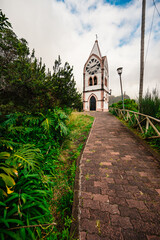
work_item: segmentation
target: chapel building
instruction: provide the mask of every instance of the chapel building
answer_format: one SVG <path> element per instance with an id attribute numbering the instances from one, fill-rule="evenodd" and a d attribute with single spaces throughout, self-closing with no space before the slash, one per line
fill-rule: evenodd
<path id="1" fill-rule="evenodd" d="M 83 75 L 83 110 L 86 111 L 108 111 L 108 106 L 110 92 L 109 94 L 109 75 L 107 57 L 105 56 L 102 57 L 99 46 L 98 41 L 96 40 L 93 47 L 88 59 L 84 66 Z"/>

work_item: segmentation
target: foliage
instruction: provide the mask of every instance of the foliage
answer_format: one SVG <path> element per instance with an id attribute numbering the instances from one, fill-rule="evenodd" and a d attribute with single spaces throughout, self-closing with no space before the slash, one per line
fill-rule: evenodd
<path id="1" fill-rule="evenodd" d="M 50 168 L 50 162 L 54 163 L 54 158 L 56 159 L 58 155 L 57 147 L 58 147 L 63 138 L 68 132 L 67 127 L 65 123 L 68 118 L 64 112 L 60 109 L 55 109 L 53 110 L 48 110 L 45 115 L 41 113 L 29 114 L 16 113 L 3 116 L 1 123 L 1 132 L 3 139 L 1 135 L 0 148 L 1 151 L 0 156 L 1 160 L 0 169 L 0 184 L 1 194 L 0 199 L 1 203 L 0 214 L 2 216 L 0 220 L 2 228 L 1 229 L 1 239 L 10 239 L 11 237 L 14 239 L 36 239 L 36 235 L 40 237 L 46 234 L 46 231 L 41 227 L 34 229 L 27 228 L 26 230 L 21 228 L 12 234 L 6 228 L 13 228 L 18 226 L 35 225 L 46 223 L 50 223 L 53 219 L 51 209 L 51 195 L 53 194 L 54 184 L 51 177 L 53 173 L 54 167 Z M 45 141 L 50 147 L 50 151 L 57 156 L 50 155 L 50 159 L 45 147 Z"/>
<path id="2" fill-rule="evenodd" d="M 152 93 L 148 92 L 150 91 L 148 89 L 145 95 L 143 99 L 142 97 L 141 105 L 142 113 L 147 114 L 145 115 L 149 115 L 153 117 L 158 118 L 160 119 L 160 98 L 157 90 L 156 88 L 152 90 Z"/>
<path id="3" fill-rule="evenodd" d="M 80 153 L 92 123 L 92 118 L 88 116 L 73 113 L 69 119 L 65 112 L 58 108 L 52 110 L 48 110 L 45 114 L 38 112 L 34 114 L 14 113 L 2 117 L 0 124 L 1 131 L 0 142 L 0 156 L 1 160 L 0 169 L 0 187 L 1 191 L 0 200 L 0 235 L 1 239 L 56 239 L 70 239 L 69 229 L 72 222 L 72 209 L 74 182 L 76 167 L 76 160 Z M 43 227 L 43 224 L 48 224 L 48 227 Z M 38 227 L 29 227 L 35 225 Z M 24 229 L 23 226 L 29 226 Z M 53 225 L 54 221 L 57 225 Z"/>
<path id="4" fill-rule="evenodd" d="M 64 63 L 64 67 L 61 67 L 61 60 L 59 55 L 58 60 L 55 61 L 53 68 L 54 73 L 53 71 L 52 79 L 50 84 L 53 86 L 55 93 L 56 99 L 60 100 L 59 101 L 60 106 L 66 106 L 80 110 L 82 109 L 82 98 L 81 94 L 78 93 L 76 87 L 76 83 L 75 83 L 72 71 L 73 71 L 73 66 L 72 69 L 68 63 Z M 60 98 L 58 97 L 61 96 Z"/>
<path id="5" fill-rule="evenodd" d="M 0 31 L 6 28 L 11 28 L 11 26 L 10 22 L 9 22 L 7 17 L 6 17 L 4 13 L 3 15 L 1 8 L 0 10 Z"/>
<path id="6" fill-rule="evenodd" d="M 113 104 L 118 102 L 122 100 L 122 96 L 121 95 L 117 96 L 112 95 L 110 96 L 109 97 L 109 106 L 111 106 Z M 130 99 L 130 97 L 128 95 L 124 94 L 123 98 L 124 96 L 124 99 Z"/>
<path id="7" fill-rule="evenodd" d="M 132 110 L 133 111 L 137 111 L 138 110 L 138 106 L 135 100 L 133 99 L 124 99 L 124 105 L 125 109 Z M 119 103 L 115 103 L 110 106 L 111 107 L 116 108 L 123 109 L 123 105 L 122 101 L 117 102 Z"/>

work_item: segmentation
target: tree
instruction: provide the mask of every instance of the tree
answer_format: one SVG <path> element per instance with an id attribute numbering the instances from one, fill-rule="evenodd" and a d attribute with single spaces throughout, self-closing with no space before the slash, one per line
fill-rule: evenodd
<path id="1" fill-rule="evenodd" d="M 6 28 L 12 28 L 11 24 L 8 20 L 8 19 L 5 15 L 4 13 L 3 15 L 1 8 L 0 11 L 0 31 Z"/>
<path id="2" fill-rule="evenodd" d="M 54 71 L 52 77 L 52 85 L 54 89 L 55 95 L 59 102 L 60 106 L 66 105 L 68 107 L 77 108 L 80 110 L 82 107 L 82 98 L 80 92 L 79 94 L 76 88 L 76 82 L 74 81 L 73 72 L 73 67 L 70 67 L 69 63 L 65 62 L 64 67 L 61 67 L 61 61 L 60 57 L 57 58 L 59 59 L 55 61 L 53 68 Z"/>

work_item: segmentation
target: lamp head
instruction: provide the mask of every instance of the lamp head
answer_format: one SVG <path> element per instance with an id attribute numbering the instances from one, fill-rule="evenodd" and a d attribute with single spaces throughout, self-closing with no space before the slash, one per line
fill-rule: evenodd
<path id="1" fill-rule="evenodd" d="M 120 76 L 122 73 L 122 69 L 124 68 L 120 67 L 116 69 L 118 70 L 117 71 Z"/>

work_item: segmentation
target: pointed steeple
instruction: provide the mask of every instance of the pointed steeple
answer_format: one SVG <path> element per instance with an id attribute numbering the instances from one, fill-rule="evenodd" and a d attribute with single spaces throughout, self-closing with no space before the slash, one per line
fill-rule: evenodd
<path id="1" fill-rule="evenodd" d="M 93 47 L 91 52 L 90 55 L 91 56 L 93 54 L 97 55 L 99 58 L 102 58 L 99 46 L 98 41 L 99 40 L 96 40 Z"/>

